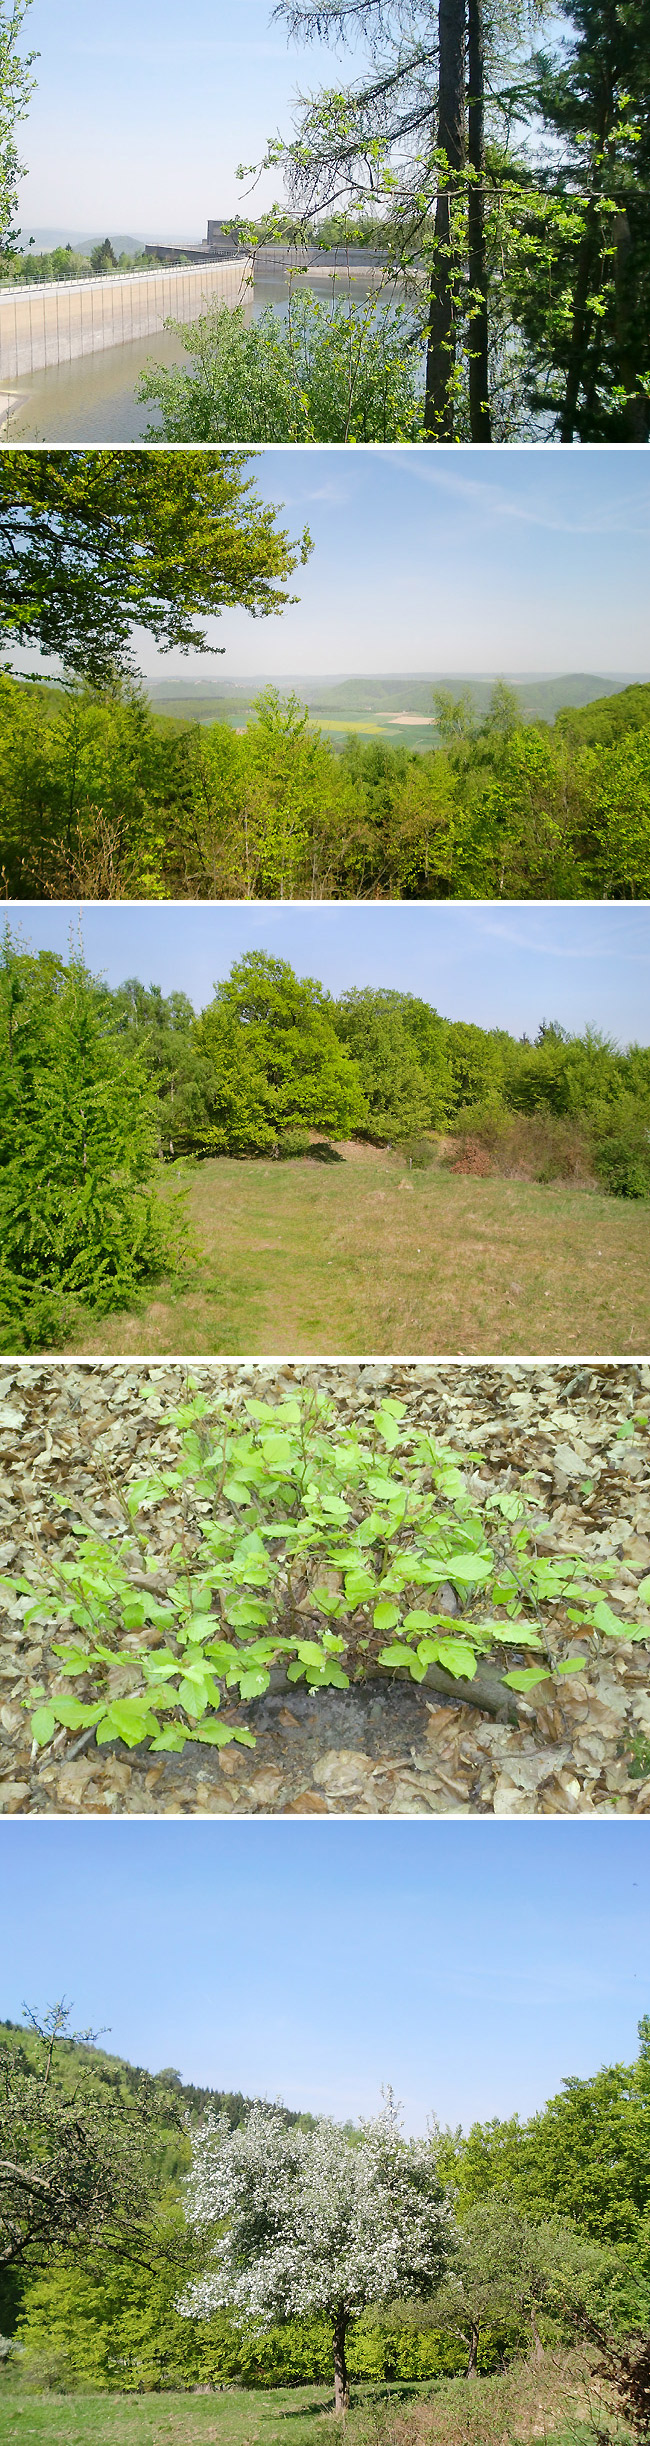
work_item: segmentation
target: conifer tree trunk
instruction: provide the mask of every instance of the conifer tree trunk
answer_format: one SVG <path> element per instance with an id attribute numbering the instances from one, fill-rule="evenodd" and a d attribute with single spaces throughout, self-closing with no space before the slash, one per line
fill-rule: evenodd
<path id="1" fill-rule="evenodd" d="M 631 332 L 635 317 L 635 249 L 629 215 L 626 211 L 618 214 L 614 226 L 616 246 L 615 263 L 616 331 L 619 383 L 625 395 L 623 414 L 625 437 L 629 442 L 647 443 L 650 435 L 650 402 L 639 386 L 634 347 Z"/>
<path id="2" fill-rule="evenodd" d="M 579 246 L 571 335 L 567 363 L 565 394 L 560 419 L 560 440 L 564 445 L 573 443 L 585 362 L 592 326 L 592 315 L 588 302 L 598 238 L 596 206 L 591 200 L 587 208 L 584 233 Z"/>
<path id="3" fill-rule="evenodd" d="M 349 2407 L 349 2382 L 345 2352 L 347 2325 L 347 2318 L 344 2306 L 340 2304 L 336 2317 L 333 2333 L 334 2376 L 335 2388 L 335 2413 L 345 2413 Z"/>
<path id="4" fill-rule="evenodd" d="M 454 408 L 449 386 L 454 363 L 454 282 L 451 249 L 452 204 L 455 190 L 455 176 L 462 168 L 465 157 L 465 64 L 466 30 L 465 0 L 439 0 L 439 80 L 438 145 L 445 153 L 449 177 L 442 170 L 436 205 L 434 263 L 431 286 L 425 405 L 425 431 L 432 439 L 454 440 Z"/>
<path id="5" fill-rule="evenodd" d="M 568 355 L 565 394 L 560 420 L 560 442 L 571 445 L 578 420 L 578 406 L 593 329 L 593 309 L 590 303 L 590 293 L 602 242 L 599 198 L 592 192 L 586 209 L 583 234 L 578 252 L 571 335 Z M 595 161 L 602 165 L 614 115 L 614 96 L 609 62 L 606 56 L 603 61 L 603 90 L 595 136 Z M 594 169 L 592 176 L 598 184 L 601 173 Z"/>
<path id="6" fill-rule="evenodd" d="M 473 301 L 469 322 L 469 383 L 471 442 L 488 444 L 492 440 L 489 400 L 488 351 L 488 277 L 485 226 L 485 40 L 483 0 L 469 0 L 468 46 L 469 94 L 468 127 L 468 151 L 470 168 L 474 174 L 469 190 L 468 213 L 468 265 L 470 292 Z"/>

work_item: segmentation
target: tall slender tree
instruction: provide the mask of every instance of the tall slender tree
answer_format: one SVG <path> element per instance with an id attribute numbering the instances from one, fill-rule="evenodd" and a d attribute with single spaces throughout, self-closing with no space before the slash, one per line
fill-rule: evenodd
<path id="1" fill-rule="evenodd" d="M 6 255 L 14 250 L 17 234 L 13 226 L 17 203 L 18 183 L 23 173 L 16 142 L 16 127 L 25 117 L 35 82 L 31 72 L 37 53 L 20 54 L 19 43 L 22 28 L 31 0 L 0 0 L 0 254 Z"/>
<path id="2" fill-rule="evenodd" d="M 489 397 L 489 283 L 485 209 L 485 62 L 486 42 L 483 0 L 469 0 L 468 31 L 468 155 L 470 174 L 468 197 L 468 268 L 470 299 L 468 339 L 470 426 L 472 441 L 489 443 L 493 437 Z"/>
<path id="3" fill-rule="evenodd" d="M 488 25 L 482 0 L 279 0 L 274 15 L 286 21 L 290 35 L 307 42 L 315 38 L 364 44 L 367 67 L 348 90 L 303 98 L 295 141 L 269 153 L 283 164 L 291 202 L 306 218 L 341 203 L 382 206 L 389 226 L 392 268 L 409 269 L 419 262 L 429 265 L 424 433 L 432 440 L 453 441 L 461 432 L 459 359 L 463 345 L 468 359 L 468 414 L 472 441 L 486 443 L 493 438 L 489 399 L 488 254 L 486 231 L 486 93 L 489 70 L 490 100 L 495 123 L 499 114 L 499 50 L 520 38 L 528 7 L 494 11 Z M 511 105 L 506 95 L 504 127 Z"/>
<path id="4" fill-rule="evenodd" d="M 536 260 L 534 249 L 528 254 L 516 307 L 529 347 L 532 404 L 552 414 L 559 441 L 645 441 L 650 433 L 650 27 L 646 0 L 571 0 L 567 13 L 570 37 L 560 56 L 546 51 L 536 54 L 528 107 L 536 114 L 546 142 L 552 137 L 552 169 L 539 166 L 539 185 L 549 205 L 549 242 Z"/>

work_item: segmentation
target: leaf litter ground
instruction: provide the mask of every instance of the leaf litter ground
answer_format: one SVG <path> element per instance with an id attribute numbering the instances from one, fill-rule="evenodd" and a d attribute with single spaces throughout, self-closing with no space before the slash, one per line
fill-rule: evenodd
<path id="1" fill-rule="evenodd" d="M 616 1564 L 606 1593 L 622 1634 L 591 1639 L 585 1670 L 518 1701 L 519 1724 L 502 1722 L 396 1675 L 342 1690 L 273 1690 L 246 1709 L 224 1709 L 224 1722 L 249 1723 L 257 1738 L 254 1752 L 235 1744 L 215 1753 L 189 1743 L 182 1757 L 91 1747 L 72 1757 L 76 1742 L 62 1732 L 53 1751 L 33 1761 L 26 1698 L 36 1679 L 48 1691 L 61 1687 L 57 1661 L 42 1630 L 25 1631 L 19 1601 L 0 1616 L 0 1809 L 3 1813 L 240 1815 L 244 1814 L 467 1815 L 650 1814 L 650 1625 L 640 1642 L 638 1588 L 650 1571 L 650 1368 L 636 1364 L 434 1363 L 249 1363 L 192 1363 L 191 1380 L 202 1393 L 225 1395 L 235 1417 L 248 1396 L 274 1401 L 302 1385 L 328 1393 L 344 1419 L 370 1420 L 380 1393 L 404 1401 L 408 1417 L 459 1451 L 480 1450 L 485 1493 L 535 1486 L 544 1503 L 543 1551 Z M 62 1496 L 104 1535 L 113 1523 L 111 1472 L 122 1482 L 175 1460 L 180 1439 L 169 1419 L 187 1388 L 188 1372 L 180 1363 L 9 1363 L 0 1381 L 0 1572 L 29 1571 L 31 1539 L 63 1534 L 54 1498 Z M 174 1498 L 156 1514 L 161 1568 L 178 1529 Z M 576 1653 L 573 1625 L 565 1620 L 565 1654 Z M 637 1627 L 636 1641 L 624 1638 L 627 1621 Z"/>

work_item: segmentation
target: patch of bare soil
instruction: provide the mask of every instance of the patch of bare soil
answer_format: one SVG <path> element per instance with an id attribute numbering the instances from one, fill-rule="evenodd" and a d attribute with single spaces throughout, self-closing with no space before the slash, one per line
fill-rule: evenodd
<path id="1" fill-rule="evenodd" d="M 248 1394 L 271 1400 L 302 1383 L 326 1390 L 345 1418 L 373 1412 L 379 1390 L 402 1398 L 411 1416 L 461 1452 L 479 1449 L 485 1490 L 525 1488 L 544 1499 L 539 1550 L 614 1559 L 618 1570 L 606 1593 L 623 1635 L 593 1638 L 585 1669 L 566 1678 L 560 1692 L 520 1699 L 518 1725 L 501 1722 L 395 1675 L 340 1691 L 274 1690 L 245 1710 L 224 1710 L 224 1721 L 248 1723 L 258 1739 L 254 1753 L 233 1743 L 218 1753 L 188 1744 L 181 1758 L 80 1745 L 61 1732 L 51 1749 L 32 1759 L 26 1700 L 35 1687 L 63 1687 L 46 1632 L 24 1627 L 25 1599 L 10 1602 L 0 1619 L 0 1812 L 8 1813 L 483 1815 L 650 1813 L 650 1615 L 636 1592 L 650 1571 L 650 1366 L 627 1363 L 293 1363 L 211 1362 L 192 1365 L 191 1381 L 203 1391 L 224 1394 L 235 1412 Z M 182 1363 L 10 1363 L 0 1381 L 0 1572 L 29 1572 L 32 1540 L 69 1539 L 54 1499 L 64 1493 L 77 1515 L 106 1535 L 120 1517 L 114 1486 L 174 1460 L 180 1437 L 169 1419 L 189 1380 Z M 173 1497 L 154 1514 L 162 1574 L 179 1526 Z M 629 1775 L 635 1744 L 637 1765 L 648 1747 L 648 1773 Z M 624 1638 L 625 1621 L 637 1626 L 637 1640 Z"/>

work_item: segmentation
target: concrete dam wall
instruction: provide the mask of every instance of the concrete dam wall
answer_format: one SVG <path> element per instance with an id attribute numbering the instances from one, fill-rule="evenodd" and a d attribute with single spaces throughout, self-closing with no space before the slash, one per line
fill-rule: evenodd
<path id="1" fill-rule="evenodd" d="M 376 268 L 386 268 L 388 260 L 385 254 L 374 253 L 368 249 L 346 249 L 342 247 L 328 252 L 315 248 L 299 251 L 289 247 L 262 244 L 255 249 L 254 259 L 255 269 L 258 275 L 265 272 L 275 273 L 308 270 L 316 275 L 335 271 L 343 277 L 349 272 L 362 274 Z"/>
<path id="2" fill-rule="evenodd" d="M 24 375 L 159 332 L 168 316 L 187 322 L 194 321 L 214 298 L 235 306 L 250 269 L 249 259 L 241 255 L 196 266 L 153 269 L 147 272 L 56 283 L 14 285 L 0 291 L 0 385 Z"/>

